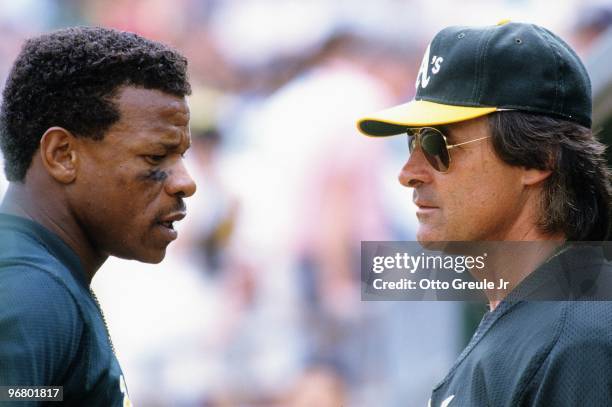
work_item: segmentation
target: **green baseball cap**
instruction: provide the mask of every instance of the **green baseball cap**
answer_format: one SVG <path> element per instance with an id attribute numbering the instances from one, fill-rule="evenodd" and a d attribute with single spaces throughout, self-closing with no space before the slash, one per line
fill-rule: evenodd
<path id="1" fill-rule="evenodd" d="M 543 114 L 575 122 L 587 127 L 591 127 L 591 84 L 586 69 L 577 55 L 564 41 L 547 29 L 531 24 L 503 21 L 494 26 L 478 27 L 453 26 L 443 29 L 434 38 L 426 50 L 416 80 L 416 94 L 413 101 L 366 116 L 358 121 L 357 126 L 362 133 L 373 136 L 389 136 L 405 132 L 407 127 L 417 127 L 441 125 L 468 120 L 502 110 L 517 110 Z"/>

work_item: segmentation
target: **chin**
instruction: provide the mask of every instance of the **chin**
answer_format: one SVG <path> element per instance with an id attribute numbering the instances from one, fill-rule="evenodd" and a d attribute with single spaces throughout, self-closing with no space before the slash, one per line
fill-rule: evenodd
<path id="1" fill-rule="evenodd" d="M 166 255 L 166 250 L 164 249 L 163 251 L 153 254 L 153 253 L 147 256 L 140 258 L 135 259 L 137 260 L 144 263 L 157 264 L 162 262 Z"/>
<path id="2" fill-rule="evenodd" d="M 423 248 L 430 251 L 443 251 L 446 245 L 445 242 L 440 241 L 426 240 L 419 240 L 419 243 L 421 246 Z"/>
<path id="3" fill-rule="evenodd" d="M 126 253 L 120 253 L 112 254 L 116 257 L 128 260 L 133 260 L 138 261 L 143 263 L 156 264 L 162 262 L 166 255 L 166 248 L 158 250 L 145 252 L 134 253 L 136 252 Z"/>
<path id="4" fill-rule="evenodd" d="M 417 241 L 427 248 L 431 244 L 435 244 L 435 242 L 442 242 L 448 240 L 444 238 L 443 234 L 436 230 L 426 225 L 421 224 L 417 231 L 416 236 Z"/>

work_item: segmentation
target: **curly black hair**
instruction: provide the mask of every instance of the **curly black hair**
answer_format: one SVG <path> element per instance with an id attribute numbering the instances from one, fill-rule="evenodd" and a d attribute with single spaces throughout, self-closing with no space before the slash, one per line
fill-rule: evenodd
<path id="1" fill-rule="evenodd" d="M 190 94 L 191 89 L 187 76 L 187 60 L 175 50 L 163 44 L 149 40 L 132 33 L 97 27 L 73 27 L 56 31 L 27 40 L 15 62 L 6 82 L 0 114 L 0 146 L 4 155 L 6 178 L 10 181 L 23 182 L 41 138 L 47 129 L 53 126 L 60 126 L 81 137 L 89 137 L 100 140 L 111 125 L 119 120 L 120 116 L 114 99 L 120 87 L 126 85 L 158 90 L 180 97 Z"/>

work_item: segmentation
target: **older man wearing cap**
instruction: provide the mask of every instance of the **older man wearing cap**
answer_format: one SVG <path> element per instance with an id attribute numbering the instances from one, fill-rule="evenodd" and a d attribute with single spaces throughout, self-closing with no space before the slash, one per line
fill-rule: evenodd
<path id="1" fill-rule="evenodd" d="M 607 240 L 610 230 L 610 172 L 604 161 L 604 148 L 591 133 L 591 88 L 587 71 L 573 50 L 556 35 L 537 25 L 504 22 L 488 27 L 448 27 L 437 34 L 427 48 L 416 80 L 416 97 L 408 103 L 367 116 L 357 123 L 361 132 L 375 137 L 408 133 L 410 156 L 399 176 L 400 183 L 412 188 L 419 222 L 417 238 L 420 242 L 443 241 L 481 242 L 486 241 L 510 241 L 533 242 L 536 249 L 523 254 L 498 252 L 496 264 L 513 263 L 512 272 L 506 275 L 511 287 L 502 297 L 489 297 L 490 308 L 471 340 L 446 377 L 433 389 L 430 406 L 603 406 L 612 404 L 612 306 L 609 302 L 582 300 L 610 299 L 611 294 L 592 282 L 601 276 L 608 282 L 612 267 L 604 258 L 600 247 L 569 242 Z M 554 285 L 551 301 L 534 301 L 534 291 Z M 578 276 L 582 279 L 578 285 L 562 285 Z"/>

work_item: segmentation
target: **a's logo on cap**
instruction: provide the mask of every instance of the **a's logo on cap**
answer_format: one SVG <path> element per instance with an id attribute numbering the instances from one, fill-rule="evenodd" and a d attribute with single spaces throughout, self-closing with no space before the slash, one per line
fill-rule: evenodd
<path id="1" fill-rule="evenodd" d="M 417 75 L 415 86 L 416 90 L 420 85 L 423 89 L 427 87 L 431 78 L 429 75 L 429 66 L 432 65 L 431 73 L 435 75 L 439 72 L 442 63 L 444 59 L 440 56 L 432 56 L 430 61 L 430 45 L 428 45 L 422 60 L 419 71 Z"/>

